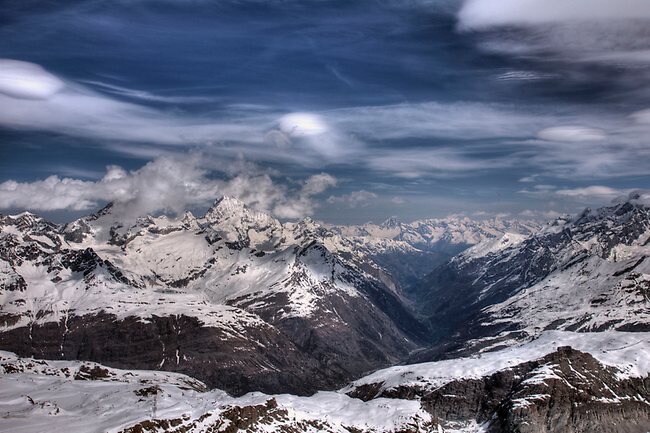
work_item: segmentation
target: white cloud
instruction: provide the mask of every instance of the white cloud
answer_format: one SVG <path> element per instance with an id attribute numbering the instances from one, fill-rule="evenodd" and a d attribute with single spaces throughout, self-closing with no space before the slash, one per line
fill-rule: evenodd
<path id="1" fill-rule="evenodd" d="M 378 197 L 375 193 L 369 191 L 363 190 L 354 191 L 347 194 L 336 196 L 331 196 L 327 199 L 328 203 L 333 204 L 343 204 L 350 208 L 355 208 L 368 206 L 370 203 Z"/>
<path id="2" fill-rule="evenodd" d="M 539 175 L 529 175 L 531 176 L 526 176 L 519 179 L 518 182 L 527 183 L 531 183 L 536 182 L 539 177 Z"/>
<path id="3" fill-rule="evenodd" d="M 320 116 L 314 114 L 297 112 L 298 113 L 292 113 L 282 116 L 279 120 L 279 126 L 281 131 L 290 137 L 302 137 L 319 135 L 328 131 L 328 127 L 324 121 Z"/>
<path id="4" fill-rule="evenodd" d="M 269 173 L 261 171 L 252 165 L 226 166 L 203 155 L 191 155 L 181 158 L 160 157 L 135 171 L 128 172 L 119 166 L 109 166 L 101 179 L 97 181 L 83 181 L 76 179 L 53 176 L 43 180 L 31 182 L 18 182 L 11 180 L 0 183 L 0 202 L 5 209 L 14 208 L 41 211 L 64 210 L 90 210 L 105 202 L 115 202 L 114 213 L 127 220 L 132 220 L 139 216 L 157 212 L 178 213 L 190 207 L 205 206 L 222 195 L 235 196 L 256 209 L 270 212 L 281 218 L 298 218 L 311 215 L 317 206 L 314 197 L 336 184 L 336 179 L 324 173 L 310 177 L 299 184 L 297 189 L 275 182 Z M 221 178 L 216 178 L 215 174 L 221 174 Z"/>
<path id="5" fill-rule="evenodd" d="M 300 190 L 296 193 L 294 197 L 289 200 L 280 200 L 273 206 L 273 213 L 280 218 L 294 219 L 313 214 L 314 211 L 320 204 L 312 198 L 332 187 L 336 186 L 337 182 L 336 178 L 326 173 L 321 173 L 310 177 L 305 181 Z"/>
<path id="6" fill-rule="evenodd" d="M 555 191 L 555 194 L 568 197 L 591 198 L 608 198 L 612 199 L 629 194 L 630 190 L 612 188 L 607 186 L 594 185 L 585 187 L 570 189 L 562 189 Z"/>
<path id="7" fill-rule="evenodd" d="M 41 100 L 50 98 L 64 87 L 64 83 L 57 77 L 49 73 L 39 66 L 31 63 L 7 59 L 0 59 L 0 93 L 15 99 L 32 99 Z M 3 106 L 3 110 L 9 110 L 10 106 Z"/>
<path id="8" fill-rule="evenodd" d="M 650 19 L 650 3 L 646 0 L 502 0 L 466 0 L 459 13 L 459 18 L 461 26 L 466 29 L 483 29 L 497 26 L 520 25 L 528 25 L 582 21 L 590 22 L 598 21 Z"/>
<path id="9" fill-rule="evenodd" d="M 487 31 L 480 45 L 486 49 L 515 55 L 536 56 L 541 60 L 561 60 L 567 62 L 584 62 L 623 66 L 646 66 L 650 61 L 648 39 L 648 22 L 650 18 L 650 2 L 641 0 L 465 0 L 458 14 L 459 28 L 464 31 Z"/>
<path id="10" fill-rule="evenodd" d="M 279 113 L 261 110 L 259 106 L 237 106 L 219 118 L 197 117 L 177 111 L 165 111 L 130 102 L 125 102 L 95 91 L 87 86 L 61 79 L 35 64 L 0 58 L 0 126 L 22 129 L 52 131 L 68 135 L 101 140 L 116 149 L 127 149 L 130 153 L 134 147 L 145 145 L 168 146 L 207 146 L 219 148 L 222 157 L 234 157 L 243 152 L 254 159 L 270 161 L 291 161 L 314 165 L 320 163 L 323 156 L 334 160 L 352 149 L 352 140 L 348 140 L 345 147 L 337 131 L 327 125 L 322 117 L 316 114 L 296 113 L 283 116 Z M 177 98 L 161 97 L 149 93 L 99 83 L 100 87 L 134 99 L 164 102 L 180 102 Z M 275 130 L 278 125 L 284 132 Z"/>
<path id="11" fill-rule="evenodd" d="M 536 134 L 538 138 L 549 141 L 566 142 L 578 142 L 599 141 L 604 140 L 607 136 L 606 132 L 600 129 L 581 126 L 557 126 L 543 129 Z"/>

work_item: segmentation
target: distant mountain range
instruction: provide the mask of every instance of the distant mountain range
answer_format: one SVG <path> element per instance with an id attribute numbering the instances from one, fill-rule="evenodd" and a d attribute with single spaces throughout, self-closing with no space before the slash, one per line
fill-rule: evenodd
<path id="1" fill-rule="evenodd" d="M 188 212 L 177 218 L 145 216 L 127 224 L 110 204 L 96 214 L 59 226 L 29 213 L 0 217 L 0 348 L 21 357 L 102 363 L 112 369 L 158 370 L 186 374 L 202 406 L 207 398 L 257 414 L 256 423 L 267 415 L 288 432 L 318 425 L 328 431 L 411 431 L 425 431 L 556 432 L 647 432 L 648 398 L 648 369 L 639 356 L 628 360 L 638 342 L 639 353 L 647 354 L 650 324 L 650 208 L 635 200 L 557 220 L 543 227 L 532 222 L 500 219 L 476 221 L 461 217 L 402 223 L 393 218 L 380 225 L 330 226 L 307 219 L 285 224 L 226 196 L 199 218 Z M 304 408 L 313 405 L 339 405 L 377 412 L 384 398 L 398 399 L 384 403 L 399 410 L 363 424 L 346 418 L 337 421 Z M 241 400 L 204 394 L 203 387 L 222 389 L 236 396 L 252 391 L 305 395 L 346 386 L 340 393 L 321 393 L 309 400 L 258 397 Z M 22 380 L 83 364 L 45 364 L 40 370 L 7 353 L 3 381 L 18 367 Z M 184 386 L 167 373 L 157 373 L 153 388 L 172 387 L 170 405 Z M 134 380 L 118 379 L 115 392 L 128 394 L 135 385 Z M 371 371 L 401 363 L 437 362 L 396 368 L 358 379 Z M 60 373 L 67 393 L 77 386 L 76 374 Z M 201 430 L 194 413 L 178 423 Z M 131 427 L 153 416 L 133 411 Z M 596 430 L 595 410 L 601 411 L 604 430 Z M 579 417 L 572 431 L 563 416 Z M 289 420 L 298 409 L 302 427 Z M 207 417 L 225 423 L 223 411 Z M 439 361 L 462 356 L 477 360 Z M 108 367 L 84 364 L 101 372 Z M 369 401 L 356 403 L 344 394 Z M 617 353 L 615 361 L 600 353 Z M 620 423 L 634 414 L 635 423 Z"/>

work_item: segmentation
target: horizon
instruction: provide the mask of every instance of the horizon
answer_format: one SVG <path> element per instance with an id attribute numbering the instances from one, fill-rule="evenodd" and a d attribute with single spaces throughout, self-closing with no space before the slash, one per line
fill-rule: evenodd
<path id="1" fill-rule="evenodd" d="M 613 200 L 609 203 L 595 208 L 585 207 L 578 212 L 546 215 L 521 213 L 515 215 L 507 213 L 490 214 L 485 212 L 465 213 L 454 213 L 436 217 L 428 217 L 406 220 L 396 215 L 392 215 L 380 221 L 369 220 L 359 223 L 336 223 L 325 221 L 308 216 L 296 219 L 288 219 L 278 218 L 268 211 L 259 209 L 245 203 L 236 197 L 224 195 L 214 200 L 210 206 L 202 208 L 186 209 L 181 212 L 175 213 L 166 213 L 164 209 L 157 212 L 135 215 L 123 213 L 123 208 L 117 211 L 116 221 L 125 222 L 129 224 L 136 224 L 137 219 L 150 217 L 155 218 L 165 217 L 173 221 L 182 219 L 187 212 L 197 219 L 202 218 L 223 199 L 232 199 L 243 204 L 245 208 L 271 216 L 283 224 L 311 220 L 322 226 L 345 227 L 358 227 L 366 225 L 372 225 L 381 226 L 394 221 L 400 224 L 410 225 L 420 222 L 460 220 L 468 220 L 474 222 L 494 222 L 498 221 L 531 223 L 543 226 L 554 222 L 560 219 L 575 218 L 588 211 L 597 210 L 616 207 L 628 203 L 644 206 L 650 206 L 650 191 L 635 191 L 627 197 L 623 197 Z M 73 217 L 70 212 L 59 213 L 50 211 L 36 212 L 26 210 L 19 210 L 4 212 L 0 212 L 0 217 L 16 218 L 26 214 L 32 215 L 58 225 L 65 225 L 89 217 L 98 215 L 106 209 L 110 209 L 117 203 L 109 202 L 96 209 L 85 212 L 80 212 Z"/>

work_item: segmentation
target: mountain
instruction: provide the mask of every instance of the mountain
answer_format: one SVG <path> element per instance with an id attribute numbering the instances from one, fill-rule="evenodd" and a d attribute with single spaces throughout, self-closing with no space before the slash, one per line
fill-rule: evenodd
<path id="1" fill-rule="evenodd" d="M 462 433 L 646 433 L 650 427 L 650 404 L 647 391 L 650 381 L 650 333 L 632 333 L 613 331 L 597 333 L 580 333 L 549 331 L 527 344 L 469 358 L 388 368 L 356 380 L 337 392 L 319 392 L 309 397 L 255 393 L 233 398 L 221 390 L 207 390 L 205 385 L 193 378 L 170 372 L 120 370 L 89 362 L 71 361 L 46 361 L 20 358 L 10 352 L 0 352 L 0 431 L 42 431 L 45 425 L 48 430 L 76 433 L 93 431 L 134 433 L 139 432 L 296 432 L 323 431 L 341 433 L 437 432 Z"/>
<path id="2" fill-rule="evenodd" d="M 524 221 L 500 218 L 477 220 L 462 216 L 451 216 L 446 218 L 417 220 L 406 224 L 393 216 L 381 224 L 366 224 L 354 226 L 329 226 L 330 230 L 352 241 L 376 263 L 388 271 L 405 291 L 427 275 L 430 271 L 466 249 L 487 240 L 499 239 L 506 233 L 514 235 L 529 235 L 542 228 L 536 221 Z"/>
<path id="3" fill-rule="evenodd" d="M 430 234 L 435 228 L 391 220 L 379 226 L 332 228 L 308 219 L 286 224 L 225 196 L 199 218 L 188 212 L 178 218 L 146 216 L 128 223 L 114 206 L 61 227 L 29 213 L 0 217 L 0 347 L 15 353 L 0 352 L 0 431 L 40 431 L 46 424 L 49 429 L 74 431 L 149 432 L 270 431 L 516 433 L 646 433 L 650 428 L 650 308 L 650 208 L 636 200 L 559 219 L 536 232 L 533 225 L 500 222 L 498 229 L 488 223 L 446 223 L 446 235 L 428 237 L 428 247 L 411 237 L 415 225 Z M 437 239 L 463 250 L 405 291 L 408 257 L 435 252 Z"/>
<path id="4" fill-rule="evenodd" d="M 574 218 L 561 218 L 534 234 L 526 237 L 505 235 L 499 240 L 490 240 L 469 249 L 440 266 L 420 283 L 415 290 L 422 308 L 438 335 L 438 341 L 448 343 L 457 348 L 489 349 L 517 341 L 526 341 L 544 331 L 553 329 L 584 332 L 609 330 L 650 331 L 650 209 L 647 205 L 632 201 L 596 210 L 588 209 Z"/>
<path id="5" fill-rule="evenodd" d="M 304 393 L 334 387 L 367 371 L 403 360 L 425 339 L 421 324 L 410 314 L 390 275 L 361 253 L 356 252 L 354 244 L 310 220 L 284 225 L 267 214 L 249 209 L 236 199 L 223 197 L 200 219 L 188 213 L 177 219 L 147 216 L 130 223 L 124 222 L 111 204 L 97 213 L 61 227 L 29 213 L 0 217 L 0 267 L 2 278 L 0 289 L 0 348 L 37 358 L 90 360 L 121 368 L 154 369 L 182 372 L 238 395 L 251 390 Z"/>

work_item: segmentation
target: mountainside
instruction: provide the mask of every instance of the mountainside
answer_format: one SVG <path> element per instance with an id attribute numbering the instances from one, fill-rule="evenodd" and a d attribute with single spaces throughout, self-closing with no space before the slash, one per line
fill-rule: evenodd
<path id="1" fill-rule="evenodd" d="M 440 338 L 458 348 L 476 347 L 486 349 L 519 340 L 528 340 L 545 330 L 598 331 L 609 330 L 650 330 L 650 207 L 632 201 L 596 210 L 587 210 L 577 217 L 559 219 L 534 235 L 525 237 L 506 235 L 498 241 L 491 240 L 473 247 L 438 268 L 418 285 L 416 290 L 422 309 L 429 317 Z"/>
<path id="2" fill-rule="evenodd" d="M 201 382 L 183 375 L 165 372 L 118 370 L 89 362 L 45 361 L 19 358 L 9 352 L 0 352 L 0 430 L 16 432 L 52 431 L 87 432 L 269 432 L 414 433 L 418 432 L 475 433 L 646 433 L 650 427 L 650 403 L 647 390 L 650 385 L 650 333 L 601 332 L 580 334 L 554 331 L 545 333 L 537 340 L 522 346 L 470 358 L 390 368 L 357 380 L 338 392 L 320 392 L 310 397 L 253 393 L 234 398 L 219 390 L 206 391 Z"/>
<path id="3" fill-rule="evenodd" d="M 438 431 L 450 432 L 503 433 L 646 433 L 650 427 L 650 397 L 647 390 L 650 383 L 650 366 L 648 352 L 650 348 L 650 334 L 609 331 L 594 333 L 576 333 L 560 331 L 547 331 L 537 339 L 524 345 L 459 359 L 395 367 L 377 372 L 354 382 L 342 391 L 368 402 L 378 398 L 405 399 L 419 401 L 432 418 L 432 425 L 439 424 Z"/>
<path id="4" fill-rule="evenodd" d="M 223 197 L 200 219 L 188 213 L 177 219 L 146 217 L 125 225 L 108 205 L 101 212 L 60 227 L 28 213 L 0 218 L 0 266 L 2 278 L 0 289 L 0 347 L 22 355 L 53 359 L 79 359 L 96 361 L 117 367 L 180 371 L 237 394 L 255 389 L 306 393 L 334 386 L 371 369 L 396 363 L 417 347 L 424 334 L 421 326 L 408 312 L 391 276 L 356 249 L 354 244 L 311 221 L 283 224 L 266 214 L 250 210 L 237 200 Z"/>

